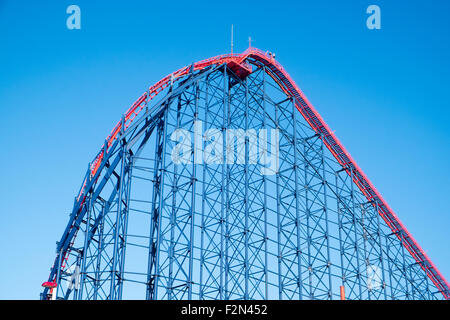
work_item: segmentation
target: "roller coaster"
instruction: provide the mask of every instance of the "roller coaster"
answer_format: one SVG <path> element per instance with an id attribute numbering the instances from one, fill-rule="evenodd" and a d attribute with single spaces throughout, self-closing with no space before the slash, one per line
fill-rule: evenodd
<path id="1" fill-rule="evenodd" d="M 293 299 L 316 300 L 345 299 L 450 299 L 449 284 L 356 163 L 273 54 L 250 47 L 242 54 L 227 54 L 200 61 L 173 72 L 146 90 L 126 112 L 118 122 L 89 166 L 75 200 L 70 218 L 56 249 L 57 253 L 40 299 L 108 300 L 125 299 Z M 266 169 L 269 155 L 275 164 L 269 173 Z M 212 151 L 213 162 L 205 158 L 205 150 Z M 227 133 L 233 129 L 234 137 Z"/>

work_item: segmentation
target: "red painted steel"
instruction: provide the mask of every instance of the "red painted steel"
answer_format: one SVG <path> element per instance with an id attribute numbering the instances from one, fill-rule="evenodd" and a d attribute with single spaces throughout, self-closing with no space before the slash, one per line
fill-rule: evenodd
<path id="1" fill-rule="evenodd" d="M 340 299 L 342 300 L 346 300 L 345 295 L 345 288 L 344 286 L 340 286 Z"/>
<path id="2" fill-rule="evenodd" d="M 47 281 L 48 282 L 44 282 L 42 285 L 42 287 L 48 288 L 51 289 L 55 288 L 57 286 L 56 282 L 51 282 Z"/>

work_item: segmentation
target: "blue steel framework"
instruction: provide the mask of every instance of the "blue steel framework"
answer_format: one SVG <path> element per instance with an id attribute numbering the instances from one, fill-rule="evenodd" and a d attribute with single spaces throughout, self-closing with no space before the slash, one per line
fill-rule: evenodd
<path id="1" fill-rule="evenodd" d="M 62 239 L 72 239 L 59 244 L 54 267 L 57 299 L 121 299 L 134 298 L 157 299 L 339 299 L 340 286 L 344 286 L 346 299 L 442 299 L 442 294 L 402 244 L 402 236 L 394 233 L 380 218 L 378 203 L 367 199 L 354 183 L 352 167 L 342 167 L 324 145 L 322 135 L 314 131 L 297 110 L 292 96 L 287 95 L 268 73 L 264 65 L 249 58 L 254 70 L 247 76 L 237 75 L 227 64 L 213 65 L 199 71 L 194 70 L 166 88 L 159 101 L 146 104 L 144 113 L 124 131 L 125 117 L 117 140 L 112 144 L 102 162 L 102 170 L 95 178 L 86 173 L 86 198 L 80 206 L 75 200 L 74 212 Z M 191 152 L 189 164 L 173 164 L 171 153 L 176 142 L 171 140 L 172 133 L 180 127 L 193 133 L 197 121 L 202 121 L 204 130 L 215 128 L 222 134 L 221 145 L 229 163 L 227 128 L 246 130 L 279 129 L 279 170 L 269 175 L 262 174 L 260 164 L 255 165 L 251 160 L 255 155 L 250 148 L 251 133 L 233 140 L 233 149 L 244 151 L 245 162 L 224 164 L 194 163 L 199 153 Z M 205 141 L 193 141 L 194 150 L 208 147 Z M 46 288 L 40 298 L 50 298 Z M 269 146 L 274 142 L 267 136 Z"/>

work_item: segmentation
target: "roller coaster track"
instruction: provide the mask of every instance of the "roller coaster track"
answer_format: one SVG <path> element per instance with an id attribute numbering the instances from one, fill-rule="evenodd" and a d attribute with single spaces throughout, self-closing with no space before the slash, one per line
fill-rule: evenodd
<path id="1" fill-rule="evenodd" d="M 83 208 L 89 191 L 97 181 L 102 170 L 106 165 L 107 155 L 117 142 L 122 134 L 128 129 L 139 114 L 158 94 L 175 82 L 192 72 L 223 64 L 232 65 L 248 69 L 248 63 L 258 66 L 264 66 L 267 73 L 282 89 L 287 95 L 294 98 L 296 107 L 304 118 L 320 137 L 328 149 L 343 168 L 350 169 L 346 172 L 353 172 L 352 178 L 367 200 L 378 207 L 378 211 L 381 217 L 424 271 L 446 299 L 450 299 L 450 286 L 446 280 L 423 250 L 408 231 L 394 212 L 376 189 L 325 122 L 282 66 L 275 60 L 273 56 L 255 48 L 250 48 L 241 54 L 225 54 L 197 62 L 178 70 L 162 79 L 151 87 L 137 99 L 124 115 L 121 121 L 117 123 L 99 152 L 90 165 L 76 199 L 71 219 L 58 245 L 58 254 L 53 265 L 49 278 L 50 282 L 55 281 L 59 264 L 63 270 L 71 247 L 80 225 L 84 213 Z M 45 288 L 44 294 L 49 290 Z"/>

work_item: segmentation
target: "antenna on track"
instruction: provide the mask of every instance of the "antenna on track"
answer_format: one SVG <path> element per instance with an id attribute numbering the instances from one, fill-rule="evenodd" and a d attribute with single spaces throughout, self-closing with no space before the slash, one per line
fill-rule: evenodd
<path id="1" fill-rule="evenodd" d="M 248 39 L 249 43 L 249 48 L 251 48 L 251 44 L 252 40 L 250 36 L 249 37 Z"/>
<path id="2" fill-rule="evenodd" d="M 231 54 L 233 54 L 233 23 L 231 26 Z"/>

